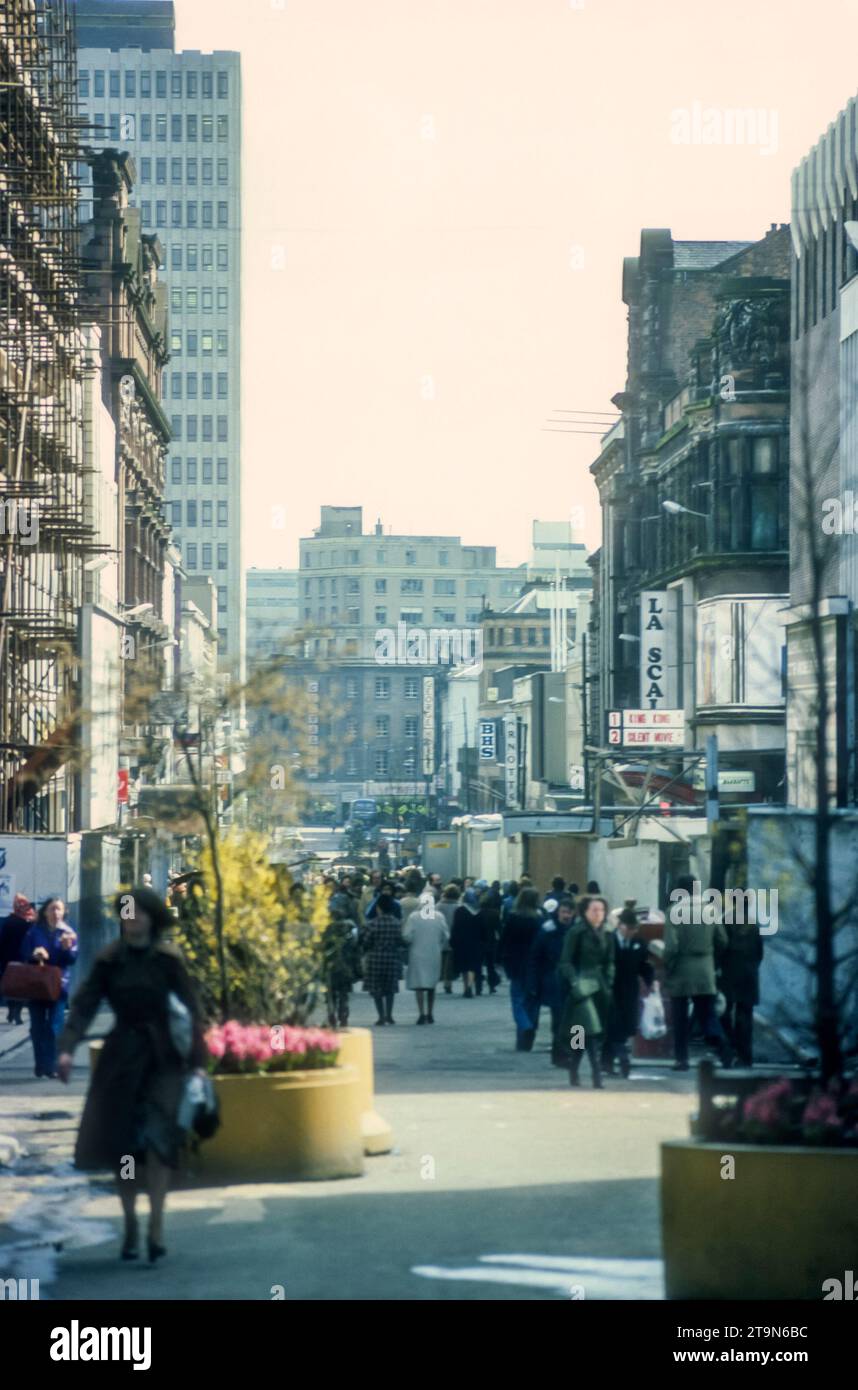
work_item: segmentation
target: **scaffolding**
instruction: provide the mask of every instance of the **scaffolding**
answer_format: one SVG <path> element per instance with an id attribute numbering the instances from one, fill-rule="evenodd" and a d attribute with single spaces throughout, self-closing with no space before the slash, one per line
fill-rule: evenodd
<path id="1" fill-rule="evenodd" d="M 76 828 L 75 794 L 81 714 L 78 704 L 78 626 L 84 562 L 93 545 L 84 507 L 84 342 L 81 329 L 78 213 L 80 158 L 75 36 L 71 6 L 64 0 L 0 0 L 0 832 L 63 833 Z"/>

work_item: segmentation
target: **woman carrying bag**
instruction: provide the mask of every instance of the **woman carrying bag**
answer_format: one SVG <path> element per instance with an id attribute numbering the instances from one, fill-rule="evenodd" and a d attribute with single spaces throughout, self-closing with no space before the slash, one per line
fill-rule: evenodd
<path id="1" fill-rule="evenodd" d="M 192 1069 L 204 1069 L 206 1053 L 195 992 L 179 949 L 161 939 L 173 920 L 166 905 L 152 889 L 142 887 L 120 895 L 115 902 L 122 936 L 98 953 L 90 976 L 75 995 L 60 1043 L 59 1073 L 62 1080 L 69 1081 L 75 1049 L 82 1040 L 103 999 L 115 1013 L 116 1025 L 106 1040 L 90 1083 L 75 1149 L 75 1167 L 87 1170 L 111 1169 L 116 1172 L 125 1225 L 121 1257 L 127 1260 L 138 1258 L 138 1229 L 135 1209 L 141 1168 L 149 1199 L 148 1257 L 151 1264 L 167 1253 L 162 1244 L 163 1212 L 171 1170 L 177 1168 L 185 1136 L 178 1119 Z"/>
<path id="2" fill-rule="evenodd" d="M 36 1078 L 58 1078 L 57 1039 L 63 1027 L 68 997 L 69 976 L 77 955 L 77 936 L 65 920 L 65 905 L 60 898 L 49 898 L 40 908 L 36 922 L 29 928 L 22 942 L 20 958 L 23 963 L 58 969 L 60 974 L 58 998 L 50 1000 L 34 998 L 28 1000 Z"/>
<path id="3" fill-rule="evenodd" d="M 558 1033 L 564 1047 L 570 1051 L 569 1076 L 570 1085 L 580 1086 L 579 1074 L 584 1050 L 589 1058 L 594 1088 L 603 1089 L 601 1051 L 610 1013 L 614 975 L 614 945 L 611 934 L 604 928 L 609 905 L 603 897 L 585 896 L 580 905 L 582 920 L 568 931 L 563 943 L 558 972 L 570 988 L 563 1007 Z"/>

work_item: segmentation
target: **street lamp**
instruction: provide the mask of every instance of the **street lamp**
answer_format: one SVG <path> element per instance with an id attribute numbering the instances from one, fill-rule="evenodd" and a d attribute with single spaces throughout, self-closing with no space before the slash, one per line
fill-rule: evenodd
<path id="1" fill-rule="evenodd" d="M 638 635 L 626 633 L 618 634 L 618 640 L 621 641 L 631 643 L 639 643 L 641 639 Z"/>
<path id="2" fill-rule="evenodd" d="M 688 508 L 681 504 L 671 499 L 664 499 L 661 504 L 662 508 L 671 515 L 686 514 L 708 519 L 708 515 L 704 513 Z"/>
<path id="3" fill-rule="evenodd" d="M 150 602 L 146 602 L 125 610 L 123 614 L 124 619 L 134 618 L 139 616 L 154 609 L 154 605 Z"/>

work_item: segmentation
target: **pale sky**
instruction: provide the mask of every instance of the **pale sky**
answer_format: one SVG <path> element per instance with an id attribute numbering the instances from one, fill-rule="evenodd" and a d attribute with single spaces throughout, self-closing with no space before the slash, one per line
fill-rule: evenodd
<path id="1" fill-rule="evenodd" d="M 241 51 L 244 100 L 243 454 L 245 566 L 297 566 L 297 537 L 313 533 L 321 504 L 362 505 L 367 526 L 379 516 L 393 532 L 460 534 L 470 544 L 496 544 L 502 563 L 520 563 L 528 553 L 531 519 L 560 520 L 583 506 L 588 547 L 600 543 L 598 501 L 588 473 L 599 438 L 543 431 L 557 410 L 606 413 L 625 380 L 626 311 L 621 299 L 622 258 L 637 254 L 641 227 L 668 227 L 679 239 L 755 239 L 789 216 L 790 172 L 858 87 L 858 0 L 504 0 L 176 0 L 178 47 Z M 692 118 L 695 101 L 703 113 L 744 109 L 760 112 L 758 144 L 698 143 L 677 144 L 681 108 Z"/>

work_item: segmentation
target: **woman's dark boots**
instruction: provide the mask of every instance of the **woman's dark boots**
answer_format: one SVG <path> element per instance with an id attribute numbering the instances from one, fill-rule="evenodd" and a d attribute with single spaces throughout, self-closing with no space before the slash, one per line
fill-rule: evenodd
<path id="1" fill-rule="evenodd" d="M 594 1089 L 604 1089 L 602 1073 L 601 1040 L 597 1041 L 588 1043 L 586 1049 L 591 1068 Z"/>

